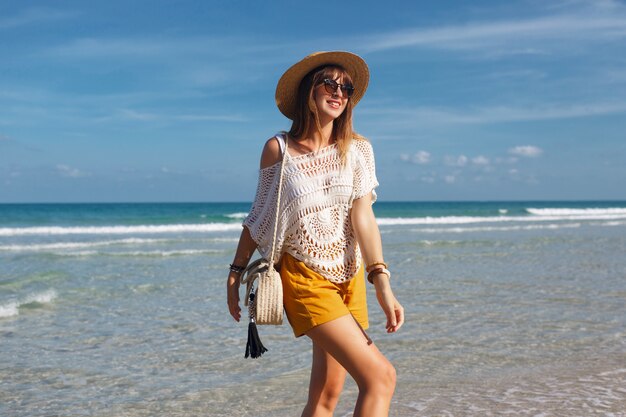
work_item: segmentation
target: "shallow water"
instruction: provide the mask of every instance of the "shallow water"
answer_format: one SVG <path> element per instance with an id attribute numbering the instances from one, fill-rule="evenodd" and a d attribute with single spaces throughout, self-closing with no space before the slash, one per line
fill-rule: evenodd
<path id="1" fill-rule="evenodd" d="M 80 226 L 65 209 L 58 208 L 53 220 L 40 213 L 28 219 L 5 215 L 0 226 L 0 416 L 192 416 L 298 416 L 306 398 L 311 347 L 306 338 L 294 339 L 288 326 L 261 328 L 261 336 L 270 351 L 259 360 L 243 360 L 247 325 L 234 323 L 227 314 L 224 291 L 225 272 L 236 244 L 242 207 L 232 206 L 182 209 L 183 223 L 172 206 L 161 209 L 162 217 L 135 212 L 138 208 L 116 209 L 114 219 L 103 215 L 94 221 L 93 212 L 83 208 Z M 626 214 L 605 208 L 596 213 L 577 206 L 568 211 L 521 215 L 516 205 L 498 207 L 507 212 L 504 220 L 497 214 L 475 214 L 476 207 L 425 209 L 398 204 L 379 214 L 386 258 L 392 269 L 394 290 L 406 309 L 407 322 L 397 335 L 385 335 L 382 316 L 370 287 L 370 336 L 398 369 L 398 383 L 392 406 L 392 416 L 626 416 Z M 335 416 L 350 416 L 358 390 L 349 380 Z M 159 224 L 165 228 L 150 230 L 136 226 Z M 195 217 L 207 220 L 195 228 Z M 32 231 L 34 225 L 48 230 Z M 96 228 L 76 231 L 75 227 Z"/>

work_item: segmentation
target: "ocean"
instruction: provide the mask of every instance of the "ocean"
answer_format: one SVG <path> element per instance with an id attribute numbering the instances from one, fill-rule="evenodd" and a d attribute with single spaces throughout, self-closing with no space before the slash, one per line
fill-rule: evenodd
<path id="1" fill-rule="evenodd" d="M 295 339 L 288 325 L 260 327 L 261 336 L 269 351 L 259 360 L 244 359 L 247 322 L 235 323 L 226 311 L 225 281 L 249 203 L 156 203 L 152 204 L 2 204 L 0 212 L 0 416 L 20 417 L 55 416 L 297 416 L 306 401 L 310 363 L 310 343 L 306 337 Z M 383 317 L 370 285 L 368 294 L 370 337 L 397 368 L 398 380 L 391 416 L 626 416 L 626 202 L 587 201 L 569 202 L 526 202 L 377 202 L 374 206 L 395 293 L 406 309 L 406 323 L 396 335 L 385 334 Z M 354 382 L 348 379 L 335 416 L 350 416 L 358 392 Z"/>

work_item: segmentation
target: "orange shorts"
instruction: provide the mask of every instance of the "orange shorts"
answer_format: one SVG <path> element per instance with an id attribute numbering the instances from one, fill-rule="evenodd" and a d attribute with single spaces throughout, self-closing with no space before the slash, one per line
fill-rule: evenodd
<path id="1" fill-rule="evenodd" d="M 330 281 L 308 267 L 303 262 L 299 261 L 289 254 L 283 253 L 280 265 L 280 271 L 283 287 L 284 308 L 290 324 L 296 337 L 300 337 L 314 327 L 351 313 L 362 329 L 368 329 L 368 319 L 364 273 L 362 266 L 354 277 L 348 282 L 337 284 Z"/>

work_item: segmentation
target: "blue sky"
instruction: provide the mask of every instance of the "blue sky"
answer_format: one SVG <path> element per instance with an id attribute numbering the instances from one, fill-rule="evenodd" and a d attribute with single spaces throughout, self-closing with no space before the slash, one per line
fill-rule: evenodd
<path id="1" fill-rule="evenodd" d="M 380 200 L 429 200 L 626 199 L 626 3 L 619 1 L 424 1 L 307 3 L 290 1 L 111 1 L 101 2 L 67 1 L 0 2 L 0 202 L 249 201 L 254 197 L 260 151 L 265 140 L 290 125 L 274 105 L 274 88 L 283 71 L 308 53 L 319 50 L 350 50 L 366 58 L 371 70 L 370 88 L 355 110 L 355 128 L 370 139 L 376 153 Z"/>

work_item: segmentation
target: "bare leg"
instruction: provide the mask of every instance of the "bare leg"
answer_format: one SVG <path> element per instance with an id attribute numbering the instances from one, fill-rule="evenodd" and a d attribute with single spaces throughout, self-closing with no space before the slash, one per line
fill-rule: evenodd
<path id="1" fill-rule="evenodd" d="M 353 417 L 384 417 L 388 415 L 391 399 L 395 388 L 396 376 L 395 370 L 391 363 L 386 359 L 373 343 L 369 344 L 364 334 L 351 315 L 346 315 L 311 329 L 307 334 L 312 340 L 315 346 L 331 355 L 355 380 L 359 388 L 359 394 Z"/>
<path id="2" fill-rule="evenodd" d="M 313 342 L 313 351 L 312 366 L 308 401 L 301 417 L 321 417 L 332 416 L 342 390 L 347 372 L 335 359 Z"/>

